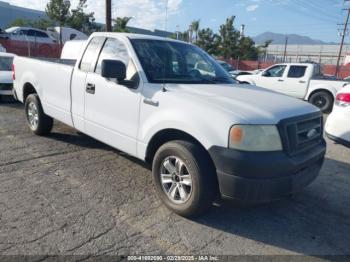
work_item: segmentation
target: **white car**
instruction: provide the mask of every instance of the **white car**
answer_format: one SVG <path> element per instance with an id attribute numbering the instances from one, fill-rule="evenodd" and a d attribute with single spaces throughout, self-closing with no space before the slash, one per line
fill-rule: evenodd
<path id="1" fill-rule="evenodd" d="M 58 43 L 60 42 L 60 38 L 62 38 L 62 42 L 64 45 L 67 41 L 76 40 L 87 40 L 88 38 L 89 37 L 85 34 L 75 29 L 67 27 L 49 27 L 48 29 L 47 27 L 47 32 L 49 35 L 51 37 L 57 41 Z"/>
<path id="2" fill-rule="evenodd" d="M 345 85 L 349 82 L 326 78 L 321 73 L 321 69 L 320 65 L 311 63 L 285 63 L 283 64 L 276 64 L 257 74 L 238 76 L 236 79 L 241 83 L 254 85 L 275 91 L 307 101 L 321 109 L 323 112 L 328 113 L 332 111 L 333 106 L 337 92 Z"/>
<path id="3" fill-rule="evenodd" d="M 34 134 L 45 135 L 51 132 L 54 118 L 94 138 L 152 165 L 155 190 L 167 207 L 183 216 L 195 215 L 209 207 L 217 195 L 227 199 L 238 199 L 249 202 L 264 202 L 274 200 L 298 191 L 313 181 L 318 175 L 323 163 L 326 147 L 323 137 L 323 116 L 319 109 L 302 101 L 252 86 L 235 85 L 234 81 L 214 59 L 195 45 L 169 39 L 144 35 L 113 33 L 93 33 L 86 42 L 74 64 L 69 60 L 53 60 L 16 57 L 14 61 L 14 87 L 19 101 L 23 102 L 28 126 Z M 203 74 L 197 69 L 187 66 L 196 64 L 205 69 Z"/>
<path id="4" fill-rule="evenodd" d="M 326 123 L 325 130 L 328 137 L 333 140 L 340 143 L 350 147 L 350 84 L 341 90 L 337 95 L 333 111 L 329 116 Z"/>
<path id="5" fill-rule="evenodd" d="M 12 27 L 5 30 L 5 31 L 7 35 L 8 39 L 16 41 L 22 41 L 40 43 L 53 44 L 58 42 L 55 39 L 51 38 L 46 31 L 34 28 L 26 27 Z"/>
<path id="6" fill-rule="evenodd" d="M 13 83 L 12 68 L 13 60 L 15 56 L 14 54 L 0 52 L 0 101 L 3 95 L 4 96 L 10 96 L 12 95 Z"/>

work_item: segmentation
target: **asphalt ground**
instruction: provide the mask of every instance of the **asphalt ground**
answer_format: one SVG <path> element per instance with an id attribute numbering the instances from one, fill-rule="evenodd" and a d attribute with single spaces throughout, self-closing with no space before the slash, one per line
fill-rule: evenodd
<path id="1" fill-rule="evenodd" d="M 202 254 L 223 255 L 284 255 L 303 254 L 319 257 L 326 255 L 350 255 L 350 149 L 327 140 L 328 148 L 324 166 L 319 177 L 300 194 L 270 204 L 252 207 L 241 207 L 226 203 L 212 208 L 209 212 L 198 218 L 190 220 L 177 216 L 166 209 L 156 196 L 152 181 L 150 170 L 141 162 L 76 131 L 56 121 L 52 134 L 46 137 L 35 136 L 27 129 L 22 105 L 15 103 L 0 103 L 0 255 L 83 255 L 88 257 L 98 255 L 155 255 L 159 254 L 194 255 Z"/>

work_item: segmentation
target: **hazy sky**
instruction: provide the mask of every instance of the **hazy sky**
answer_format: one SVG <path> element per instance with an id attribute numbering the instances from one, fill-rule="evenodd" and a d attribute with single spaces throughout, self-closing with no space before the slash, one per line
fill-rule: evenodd
<path id="1" fill-rule="evenodd" d="M 326 41 L 339 41 L 339 35 L 337 23 L 343 23 L 347 12 L 341 10 L 346 7 L 343 0 L 168 0 L 168 16 L 167 29 L 173 31 L 178 28 L 182 31 L 186 30 L 193 19 L 201 19 L 201 27 L 211 27 L 216 31 L 226 18 L 232 15 L 236 16 L 235 24 L 238 28 L 242 23 L 246 25 L 246 34 L 252 36 L 266 31 L 270 31 L 280 33 L 295 33 Z M 133 17 L 129 25 L 152 29 L 156 28 L 161 29 L 165 29 L 165 20 L 166 0 L 113 0 L 113 16 L 129 16 Z M 1 0 L 21 6 L 44 10 L 48 0 Z M 95 12 L 95 16 L 99 22 L 103 22 L 104 16 L 104 0 L 88 0 L 88 9 Z M 72 0 L 72 6 L 76 5 L 79 0 Z"/>

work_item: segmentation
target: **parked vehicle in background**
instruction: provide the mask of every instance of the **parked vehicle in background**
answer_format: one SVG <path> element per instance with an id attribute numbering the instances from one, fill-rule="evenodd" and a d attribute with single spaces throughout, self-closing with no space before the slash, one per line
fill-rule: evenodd
<path id="1" fill-rule="evenodd" d="M 93 33 L 86 43 L 75 64 L 70 60 L 50 60 L 16 57 L 14 61 L 15 90 L 19 100 L 24 103 L 28 126 L 36 135 L 46 135 L 52 130 L 54 118 L 130 155 L 152 164 L 152 170 L 157 193 L 168 208 L 184 216 L 195 215 L 209 207 L 218 195 L 228 199 L 237 199 L 249 202 L 267 202 L 297 192 L 313 181 L 318 175 L 324 160 L 326 146 L 323 137 L 323 116 L 318 108 L 295 99 L 259 88 L 234 85 L 234 81 L 214 59 L 198 47 L 179 41 L 151 36 L 113 33 Z M 209 70 L 203 73 L 191 66 L 200 64 Z"/>
<path id="2" fill-rule="evenodd" d="M 62 38 L 62 42 L 64 45 L 67 41 L 76 40 L 87 40 L 88 38 L 89 37 L 85 34 L 75 29 L 67 27 L 51 27 L 47 28 L 47 33 L 54 39 L 55 39 L 59 44 L 61 36 Z M 59 33 L 62 32 L 61 34 Z"/>
<path id="3" fill-rule="evenodd" d="M 345 81 L 324 79 L 322 74 L 320 65 L 311 63 L 286 63 L 284 64 L 277 64 L 270 67 L 258 74 L 254 75 L 239 76 L 237 79 L 241 83 L 249 84 L 259 86 L 265 88 L 291 96 L 308 101 L 322 110 L 323 112 L 328 113 L 332 111 L 334 100 L 337 93 L 347 82 Z"/>
<path id="4" fill-rule="evenodd" d="M 233 79 L 236 79 L 238 76 L 243 75 L 249 75 L 257 73 L 254 71 L 244 71 L 235 69 L 233 66 L 226 62 L 221 60 L 217 60 L 217 61 L 225 70 L 226 71 L 231 75 Z"/>
<path id="5" fill-rule="evenodd" d="M 13 94 L 12 92 L 13 88 L 12 69 L 13 59 L 15 55 L 13 54 L 0 52 L 0 102 L 3 96 L 12 96 Z"/>
<path id="6" fill-rule="evenodd" d="M 326 134 L 329 138 L 335 141 L 350 147 L 350 85 L 347 85 L 337 94 L 333 111 L 329 116 L 327 120 L 325 128 Z"/>
<path id="7" fill-rule="evenodd" d="M 57 41 L 49 36 L 47 32 L 43 30 L 27 27 L 12 27 L 5 30 L 8 36 L 8 39 L 18 41 L 22 41 L 39 43 L 43 43 L 52 44 L 57 43 Z"/>

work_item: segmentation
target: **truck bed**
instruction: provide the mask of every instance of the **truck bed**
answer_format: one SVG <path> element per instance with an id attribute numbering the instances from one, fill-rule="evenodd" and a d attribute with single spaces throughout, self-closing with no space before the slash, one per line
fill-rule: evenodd
<path id="1" fill-rule="evenodd" d="M 43 61 L 52 63 L 56 63 L 65 65 L 72 66 L 74 67 L 76 63 L 77 60 L 70 59 L 66 59 L 50 58 L 46 58 L 41 57 L 37 58 L 32 58 L 30 59 L 35 59 Z"/>
<path id="2" fill-rule="evenodd" d="M 19 101 L 24 102 L 23 89 L 27 82 L 35 86 L 36 91 L 40 98 L 45 113 L 67 124 L 71 124 L 71 117 L 70 113 L 71 107 L 71 90 L 70 90 L 72 74 L 74 70 L 75 60 L 43 58 L 30 58 L 17 56 L 14 60 L 15 72 L 20 79 L 16 79 L 15 83 L 15 87 Z"/>

